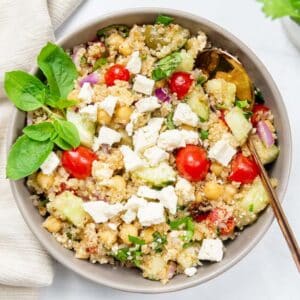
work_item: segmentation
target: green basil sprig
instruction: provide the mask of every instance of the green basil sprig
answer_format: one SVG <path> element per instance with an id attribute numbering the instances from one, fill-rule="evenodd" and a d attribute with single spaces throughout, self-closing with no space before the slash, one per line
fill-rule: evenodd
<path id="1" fill-rule="evenodd" d="M 28 126 L 23 129 L 23 135 L 19 137 L 11 149 L 9 153 L 6 169 L 6 174 L 8 178 L 17 180 L 27 176 L 38 170 L 53 149 L 55 145 L 64 150 L 78 147 L 80 143 L 79 133 L 74 125 L 64 119 L 65 109 L 75 105 L 78 101 L 66 99 L 71 90 L 74 88 L 74 82 L 77 76 L 76 68 L 71 59 L 64 51 L 63 49 L 52 43 L 48 43 L 41 51 L 38 57 L 38 65 L 46 77 L 48 86 L 35 76 L 19 70 L 5 73 L 4 82 L 4 88 L 8 97 L 14 104 L 17 108 L 26 112 L 42 109 L 48 114 L 48 120 L 40 123 Z M 48 106 L 57 110 L 54 113 Z"/>

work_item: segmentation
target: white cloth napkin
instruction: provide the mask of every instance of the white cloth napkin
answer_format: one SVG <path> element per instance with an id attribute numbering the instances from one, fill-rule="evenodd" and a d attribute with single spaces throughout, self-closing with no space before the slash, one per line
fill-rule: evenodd
<path id="1" fill-rule="evenodd" d="M 82 0 L 1 0 L 0 19 L 0 196 L 0 299 L 11 300 L 20 299 L 18 300 L 37 299 L 37 292 L 35 288 L 50 285 L 53 278 L 53 271 L 51 261 L 48 255 L 35 238 L 25 224 L 17 208 L 11 193 L 8 182 L 5 178 L 5 161 L 6 143 L 5 139 L 10 120 L 12 106 L 4 96 L 3 87 L 4 72 L 15 69 L 30 70 L 37 55 L 43 45 L 48 41 L 55 40 L 54 32 L 61 24 L 78 7 Z"/>

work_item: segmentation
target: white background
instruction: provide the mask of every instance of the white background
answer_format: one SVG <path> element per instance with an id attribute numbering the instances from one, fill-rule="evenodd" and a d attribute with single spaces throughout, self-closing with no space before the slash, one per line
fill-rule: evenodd
<path id="1" fill-rule="evenodd" d="M 300 132 L 300 54 L 286 37 L 280 22 L 267 20 L 261 12 L 258 4 L 253 0 L 131 0 L 88 0 L 79 9 L 57 33 L 58 38 L 96 16 L 112 11 L 124 8 L 153 6 L 174 8 L 191 12 L 212 20 L 230 31 L 246 43 L 259 57 L 269 69 L 280 89 L 286 104 L 292 127 L 294 145 L 294 162 L 288 191 L 285 198 L 284 205 L 285 210 L 299 240 L 300 240 L 300 175 L 299 171 L 300 163 Z M 200 286 L 186 290 L 169 294 L 151 295 L 134 294 L 122 292 L 95 284 L 80 277 L 57 263 L 55 267 L 56 271 L 54 282 L 51 287 L 41 289 L 40 299 L 45 300 L 70 299 L 75 300 L 80 299 L 91 300 L 108 299 L 136 300 L 153 299 L 158 296 L 160 300 L 179 299 L 228 299 L 233 300 L 237 299 L 292 300 L 300 299 L 300 279 L 277 224 L 275 222 L 263 239 L 251 253 L 233 268 L 217 278 Z"/>

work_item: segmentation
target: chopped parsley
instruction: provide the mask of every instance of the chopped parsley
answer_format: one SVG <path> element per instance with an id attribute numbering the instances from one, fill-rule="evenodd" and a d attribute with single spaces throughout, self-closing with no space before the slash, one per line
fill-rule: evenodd
<path id="1" fill-rule="evenodd" d="M 173 118 L 174 112 L 170 112 L 167 117 L 166 120 L 166 125 L 168 129 L 175 129 L 175 124 L 174 126 Z"/>
<path id="2" fill-rule="evenodd" d="M 207 77 L 203 75 L 199 76 L 197 79 L 197 83 L 198 85 L 202 85 L 207 81 Z"/>
<path id="3" fill-rule="evenodd" d="M 129 235 L 128 238 L 130 242 L 136 245 L 144 245 L 145 243 L 145 241 L 141 239 L 140 239 L 137 237 Z"/>
<path id="4" fill-rule="evenodd" d="M 252 202 L 249 206 L 248 210 L 250 211 L 248 212 L 253 212 L 254 210 L 254 205 Z"/>
<path id="5" fill-rule="evenodd" d="M 201 130 L 199 134 L 199 135 L 201 139 L 201 140 L 205 140 L 208 139 L 209 132 L 207 131 L 209 130 Z"/>
<path id="6" fill-rule="evenodd" d="M 98 59 L 97 59 L 93 67 L 93 69 L 94 71 L 98 69 L 106 64 L 107 64 L 107 58 L 102 57 Z"/>
<path id="7" fill-rule="evenodd" d="M 235 105 L 236 106 L 242 109 L 246 109 L 250 107 L 248 100 L 236 100 Z"/>
<path id="8" fill-rule="evenodd" d="M 194 223 L 192 219 L 192 218 L 187 216 L 187 217 L 180 218 L 172 221 L 170 221 L 169 225 L 172 230 L 180 230 L 178 229 L 186 230 L 186 233 L 183 239 L 185 243 L 189 243 L 191 240 L 194 234 Z"/>
<path id="9" fill-rule="evenodd" d="M 174 21 L 174 18 L 170 17 L 171 16 L 162 15 L 158 15 L 155 21 L 155 24 L 159 24 L 168 25 Z"/>
<path id="10" fill-rule="evenodd" d="M 153 235 L 153 243 L 155 252 L 160 253 L 158 252 L 162 252 L 163 249 L 165 244 L 167 243 L 167 239 L 166 235 L 164 235 L 158 232 L 154 232 Z"/>

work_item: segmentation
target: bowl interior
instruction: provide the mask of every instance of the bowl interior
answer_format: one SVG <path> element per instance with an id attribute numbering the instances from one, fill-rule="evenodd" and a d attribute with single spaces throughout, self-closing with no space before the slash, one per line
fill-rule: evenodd
<path id="1" fill-rule="evenodd" d="M 164 286 L 157 282 L 143 279 L 137 270 L 131 270 L 123 268 L 113 268 L 109 265 L 94 265 L 85 261 L 75 259 L 72 252 L 65 249 L 53 239 L 51 235 L 41 227 L 42 218 L 28 199 L 29 193 L 25 186 L 23 181 L 11 182 L 12 189 L 18 205 L 28 225 L 47 250 L 60 262 L 81 275 L 98 283 L 122 290 L 137 292 L 155 293 L 173 291 L 189 287 L 206 281 L 220 274 L 233 265 L 249 252 L 260 239 L 269 227 L 274 217 L 270 208 L 265 211 L 255 224 L 245 229 L 239 237 L 233 242 L 229 242 L 226 246 L 226 253 L 222 263 L 208 264 L 200 268 L 195 276 L 187 277 L 183 275 L 177 276 Z M 283 199 L 288 179 L 291 160 L 291 138 L 289 124 L 286 111 L 280 95 L 271 77 L 263 65 L 249 49 L 239 40 L 218 26 L 202 18 L 182 12 L 168 9 L 148 8 L 142 8 L 123 11 L 100 17 L 59 41 L 63 47 L 68 48 L 93 39 L 97 30 L 105 26 L 118 23 L 130 25 L 137 24 L 152 23 L 159 12 L 173 16 L 176 22 L 189 29 L 194 34 L 201 29 L 206 33 L 213 44 L 228 51 L 240 59 L 253 80 L 256 86 L 260 88 L 265 96 L 267 103 L 271 108 L 274 114 L 281 149 L 281 153 L 276 163 L 271 169 L 271 174 L 279 179 L 279 186 L 277 190 L 280 199 Z M 25 121 L 25 114 L 16 110 L 8 137 L 9 146 L 21 132 Z"/>

